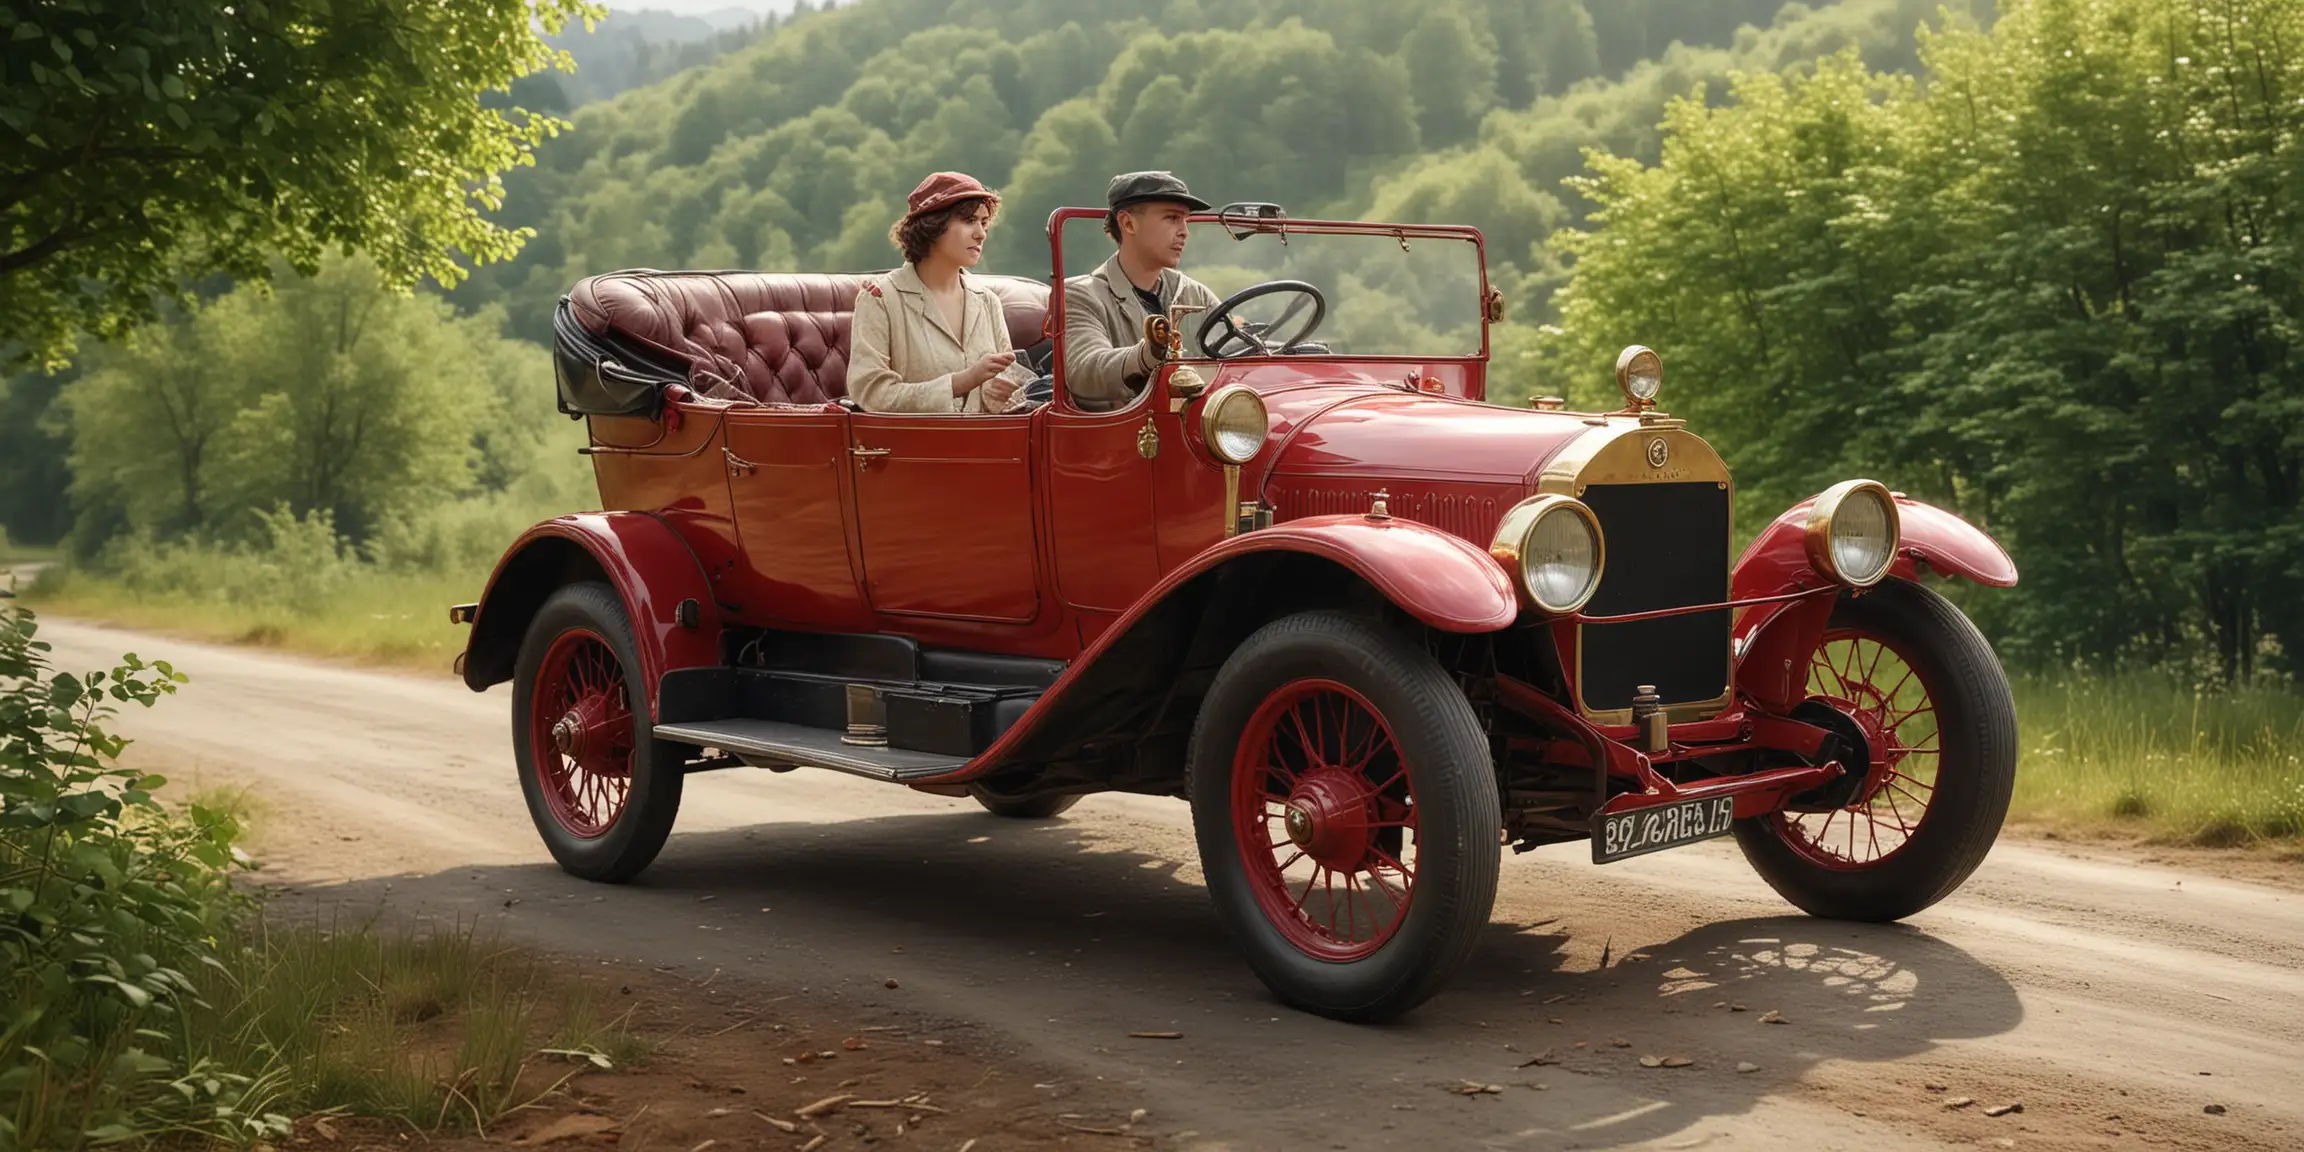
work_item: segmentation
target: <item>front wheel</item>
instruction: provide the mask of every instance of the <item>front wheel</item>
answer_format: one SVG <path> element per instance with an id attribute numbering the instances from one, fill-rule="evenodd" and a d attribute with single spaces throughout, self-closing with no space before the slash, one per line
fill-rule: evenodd
<path id="1" fill-rule="evenodd" d="M 1392 630 L 1343 613 L 1315 612 L 1284 618 L 1257 631 L 1230 656 L 1214 680 L 1192 736 L 1188 784 L 1201 863 L 1216 910 L 1261 980 L 1290 1005 L 1333 1018 L 1362 1021 L 1395 1017 L 1430 997 L 1469 955 L 1493 908 L 1499 872 L 1500 803 L 1486 738 L 1462 690 L 1433 657 Z"/>
<path id="2" fill-rule="evenodd" d="M 1887 922 L 1914 914 L 1950 894 L 1978 867 L 1996 839 L 2011 800 L 2017 747 L 2014 708 L 2005 674 L 1986 640 L 1954 605 L 1920 585 L 1892 580 L 1864 595 L 1845 598 L 1835 606 L 1810 665 L 1810 697 L 1853 719 L 1867 746 L 1869 765 L 1848 766 L 1863 775 L 1844 796 L 1738 822 L 1734 833 L 1749 862 L 1779 894 L 1813 916 Z"/>
<path id="3" fill-rule="evenodd" d="M 604 584 L 587 582 L 563 587 L 546 601 L 527 630 L 514 670 L 513 737 L 521 784 L 533 820 L 552 855 L 566 872 L 591 880 L 620 883 L 638 873 L 656 857 L 669 835 L 681 798 L 684 759 L 679 746 L 655 740 L 634 637 L 620 597 Z"/>

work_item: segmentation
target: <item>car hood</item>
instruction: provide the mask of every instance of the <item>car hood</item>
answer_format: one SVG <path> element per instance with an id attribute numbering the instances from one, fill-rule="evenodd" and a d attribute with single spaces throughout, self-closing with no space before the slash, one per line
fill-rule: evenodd
<path id="1" fill-rule="evenodd" d="M 1530 491 L 1545 462 L 1581 435 L 1595 430 L 1588 417 L 1567 413 L 1533 411 L 1360 384 L 1292 388 L 1265 395 L 1275 440 L 1267 483 L 1282 486 L 1329 479 L 1368 480 L 1370 487 L 1392 481 L 1507 485 Z"/>

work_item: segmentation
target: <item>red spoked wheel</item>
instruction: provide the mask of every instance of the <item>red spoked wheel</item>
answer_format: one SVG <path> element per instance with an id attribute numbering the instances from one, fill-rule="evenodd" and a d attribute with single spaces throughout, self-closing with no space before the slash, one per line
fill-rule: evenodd
<path id="1" fill-rule="evenodd" d="M 1827 705 L 1860 732 L 1866 763 L 1845 765 L 1853 774 L 1778 812 L 1738 822 L 1736 833 L 1747 857 L 1780 894 L 1811 913 L 1842 919 L 1893 920 L 1924 908 L 1956 889 L 1985 857 L 2004 819 L 2013 786 L 2016 740 L 2014 710 L 2004 674 L 1988 644 L 1956 607 L 1918 584 L 1891 581 L 1837 604 L 1809 667 L 1810 708 Z"/>
<path id="2" fill-rule="evenodd" d="M 569 835 L 590 840 L 606 834 L 623 812 L 630 792 L 634 738 L 628 688 L 620 665 L 605 639 L 590 630 L 578 629 L 561 633 L 543 657 L 534 687 L 530 712 L 531 746 L 538 750 L 535 767 L 546 805 Z"/>
<path id="3" fill-rule="evenodd" d="M 1268 697 L 1251 718 L 1238 748 L 1232 780 L 1236 839 L 1259 905 L 1289 943 L 1318 960 L 1347 961 L 1370 956 L 1394 936 L 1409 910 L 1414 891 L 1417 817 L 1413 786 L 1390 727 L 1359 692 L 1329 679 L 1308 679 L 1290 683 Z"/>
<path id="4" fill-rule="evenodd" d="M 1215 907 L 1253 970 L 1284 1002 L 1324 1015 L 1354 1021 L 1396 1017 L 1431 996 L 1469 955 L 1493 907 L 1499 868 L 1500 798 L 1488 740 L 1461 687 L 1423 646 L 1376 620 L 1326 610 L 1290 616 L 1264 626 L 1235 649 L 1209 687 L 1193 733 L 1187 776 L 1200 857 Z"/>
<path id="5" fill-rule="evenodd" d="M 515 664 L 512 728 L 520 782 L 534 825 L 557 862 L 568 872 L 589 879 L 614 882 L 630 878 L 651 862 L 667 840 L 680 802 L 685 764 L 692 750 L 656 740 L 640 683 L 637 647 L 621 598 L 603 583 L 581 583 L 561 588 L 544 602 L 529 625 Z"/>

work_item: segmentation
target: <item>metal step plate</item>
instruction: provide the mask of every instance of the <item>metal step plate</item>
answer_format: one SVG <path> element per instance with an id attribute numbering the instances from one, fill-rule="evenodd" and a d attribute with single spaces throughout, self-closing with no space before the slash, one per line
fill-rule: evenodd
<path id="1" fill-rule="evenodd" d="M 654 729 L 657 739 L 714 748 L 756 763 L 822 767 L 886 781 L 899 781 L 934 777 L 959 769 L 969 762 L 966 758 L 886 747 L 860 747 L 843 744 L 839 731 L 768 720 L 730 719 L 660 725 Z"/>

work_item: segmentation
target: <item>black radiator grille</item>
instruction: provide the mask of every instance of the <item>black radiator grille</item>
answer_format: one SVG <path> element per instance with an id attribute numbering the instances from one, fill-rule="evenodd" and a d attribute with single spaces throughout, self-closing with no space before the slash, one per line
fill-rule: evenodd
<path id="1" fill-rule="evenodd" d="M 1597 616 L 1618 615 L 1727 600 L 1729 575 L 1730 493 L 1714 482 L 1590 486 L 1581 496 L 1602 525 L 1606 550 L 1603 581 L 1584 613 Z M 1637 685 L 1654 684 L 1666 705 L 1716 700 L 1726 692 L 1731 622 L 1730 610 L 1721 610 L 1612 625 L 1585 625 L 1581 632 L 1581 697 L 1587 710 L 1610 711 L 1629 708 Z"/>

